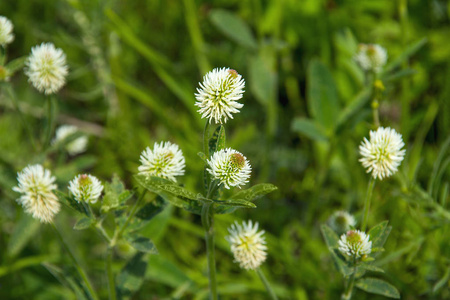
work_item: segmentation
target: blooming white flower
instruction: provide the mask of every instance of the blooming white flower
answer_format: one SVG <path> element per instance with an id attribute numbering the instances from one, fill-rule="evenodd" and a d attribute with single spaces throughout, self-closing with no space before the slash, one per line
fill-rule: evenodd
<path id="1" fill-rule="evenodd" d="M 66 81 L 66 77 L 68 73 L 68 67 L 66 64 L 66 56 L 61 49 L 57 48 L 51 43 L 43 43 L 32 48 L 32 51 L 26 62 L 26 67 L 25 74 L 29 77 L 29 81 L 39 92 L 43 92 L 47 95 L 58 92 L 64 85 Z"/>
<path id="2" fill-rule="evenodd" d="M 161 177 L 176 182 L 175 176 L 179 176 L 184 175 L 185 159 L 182 152 L 177 145 L 169 142 L 163 142 L 159 143 L 155 143 L 153 150 L 148 147 L 141 153 L 140 160 L 142 164 L 138 169 L 141 175 Z"/>
<path id="3" fill-rule="evenodd" d="M 359 44 L 358 51 L 355 55 L 354 59 L 361 67 L 363 69 L 367 71 L 373 71 L 377 73 L 381 71 L 387 60 L 387 53 L 385 49 L 379 45 L 375 44 Z"/>
<path id="4" fill-rule="evenodd" d="M 214 179 L 218 179 L 220 183 L 224 185 L 226 189 L 230 189 L 231 186 L 238 186 L 245 185 L 248 181 L 250 177 L 251 171 L 251 167 L 246 157 L 239 152 L 231 148 L 227 148 L 214 153 L 211 159 L 207 160 L 208 166 L 207 171 L 212 175 Z"/>
<path id="5" fill-rule="evenodd" d="M 103 186 L 99 180 L 96 177 L 89 174 L 80 174 L 73 179 L 69 184 L 68 190 L 73 194 L 75 199 L 79 202 L 85 202 L 93 204 L 97 202 L 103 190 Z"/>
<path id="6" fill-rule="evenodd" d="M 88 136 L 80 136 L 66 144 L 65 148 L 70 155 L 76 155 L 86 151 L 88 140 Z M 58 127 L 55 134 L 55 138 L 53 139 L 52 144 L 56 144 L 61 142 L 70 136 L 78 132 L 78 127 L 71 125 L 63 125 Z"/>
<path id="7" fill-rule="evenodd" d="M 12 33 L 13 29 L 13 25 L 11 21 L 7 18 L 3 16 L 0 16 L 0 46 L 4 46 L 13 42 L 14 38 L 14 34 Z"/>
<path id="8" fill-rule="evenodd" d="M 380 127 L 375 131 L 370 131 L 370 142 L 365 138 L 359 147 L 362 158 L 359 160 L 366 169 L 367 167 L 367 172 L 371 172 L 374 179 L 378 178 L 381 180 L 392 175 L 397 171 L 399 166 L 405 155 L 405 150 L 400 150 L 404 145 L 401 134 L 397 133 L 394 129 Z"/>
<path id="9" fill-rule="evenodd" d="M 231 245 L 231 250 L 234 256 L 235 262 L 239 263 L 240 267 L 248 270 L 251 269 L 257 269 L 266 259 L 267 254 L 266 252 L 267 248 L 263 230 L 258 232 L 258 225 L 257 221 L 253 226 L 251 219 L 247 222 L 249 223 L 243 222 L 242 226 L 235 222 L 228 230 L 230 235 L 225 238 Z"/>
<path id="10" fill-rule="evenodd" d="M 350 214 L 346 211 L 335 211 L 331 216 L 329 219 L 329 223 L 331 227 L 332 228 L 336 231 L 342 233 L 340 232 L 345 232 L 349 230 L 356 225 L 356 221 L 353 215 Z"/>
<path id="11" fill-rule="evenodd" d="M 354 256 L 356 259 L 364 255 L 371 254 L 372 242 L 368 240 L 370 239 L 370 235 L 366 235 L 365 233 L 358 230 L 351 230 L 346 233 L 342 234 L 339 241 L 338 240 L 339 249 L 342 253 L 349 256 Z"/>
<path id="12" fill-rule="evenodd" d="M 214 117 L 215 123 L 225 123 L 229 118 L 233 118 L 232 113 L 238 113 L 243 104 L 236 101 L 242 98 L 244 92 L 245 82 L 241 75 L 238 74 L 235 70 L 227 68 L 215 68 L 204 76 L 202 82 L 195 95 L 197 102 L 194 104 L 200 108 L 198 112 L 202 114 L 202 118 L 208 118 L 210 123 Z"/>
<path id="13" fill-rule="evenodd" d="M 60 209 L 60 204 L 57 197 L 53 192 L 57 187 L 54 183 L 56 179 L 52 176 L 50 171 L 38 164 L 28 166 L 18 173 L 18 186 L 12 188 L 18 193 L 22 193 L 21 197 L 16 201 L 23 206 L 26 213 L 31 214 L 33 218 L 39 219 L 42 223 L 50 223 L 53 219 Z"/>

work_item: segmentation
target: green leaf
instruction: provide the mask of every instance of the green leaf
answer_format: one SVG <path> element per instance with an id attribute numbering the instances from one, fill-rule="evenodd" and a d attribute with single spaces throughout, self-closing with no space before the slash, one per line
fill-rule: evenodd
<path id="1" fill-rule="evenodd" d="M 28 58 L 29 57 L 19 57 L 9 62 L 5 67 L 6 67 L 8 72 L 8 76 L 10 76 L 12 75 L 17 71 L 25 66 L 25 63 Z"/>
<path id="2" fill-rule="evenodd" d="M 294 119 L 291 125 L 291 127 L 292 131 L 301 133 L 316 141 L 327 141 L 328 139 L 327 135 L 326 130 L 312 120 L 300 117 Z"/>
<path id="3" fill-rule="evenodd" d="M 367 271 L 377 272 L 384 273 L 384 270 L 378 267 L 368 264 L 362 264 L 358 266 L 359 269 L 363 269 Z"/>
<path id="4" fill-rule="evenodd" d="M 352 274 L 352 269 L 347 266 L 345 261 L 341 258 L 340 259 L 341 255 L 337 252 L 335 251 L 338 244 L 339 239 L 335 232 L 328 226 L 324 224 L 322 224 L 321 229 L 322 234 L 333 259 L 333 261 L 337 269 L 338 270 L 345 276 Z"/>
<path id="5" fill-rule="evenodd" d="M 269 108 L 271 103 L 275 98 L 277 91 L 277 81 L 276 74 L 270 67 L 270 62 L 266 61 L 262 57 L 258 55 L 251 58 L 249 62 L 249 68 L 250 88 L 255 97 L 264 107 Z"/>
<path id="6" fill-rule="evenodd" d="M 83 288 L 83 286 L 79 280 L 72 274 L 54 265 L 47 262 L 41 263 L 60 283 L 64 286 L 72 290 L 76 296 L 77 299 L 82 300 L 87 300 L 91 299 Z"/>
<path id="7" fill-rule="evenodd" d="M 137 235 L 129 235 L 125 237 L 132 247 L 139 251 L 152 254 L 157 254 L 158 252 L 155 246 L 151 240 L 145 237 Z"/>
<path id="8" fill-rule="evenodd" d="M 386 66 L 382 75 L 382 76 L 387 73 L 388 73 L 400 65 L 411 56 L 414 54 L 427 43 L 427 38 L 422 38 L 422 39 L 415 43 L 407 47 L 405 51 L 399 56 L 389 63 Z"/>
<path id="9" fill-rule="evenodd" d="M 223 206 L 239 207 L 252 208 L 256 208 L 256 205 L 251 202 L 245 200 L 239 199 L 228 199 L 226 200 L 214 200 L 214 202 Z"/>
<path id="10" fill-rule="evenodd" d="M 65 199 L 69 205 L 71 207 L 77 211 L 87 216 L 88 214 L 85 208 L 82 204 L 77 201 L 70 195 L 69 196 L 57 190 L 55 192 L 59 199 Z"/>
<path id="11" fill-rule="evenodd" d="M 225 132 L 225 128 L 223 125 L 219 125 L 214 132 L 213 135 L 209 141 L 209 152 L 211 156 L 214 152 L 215 152 L 219 151 L 225 148 L 226 137 Z"/>
<path id="12" fill-rule="evenodd" d="M 22 214 L 22 215 L 19 221 L 15 226 L 12 234 L 9 240 L 7 250 L 8 256 L 11 258 L 16 256 L 25 247 L 28 242 L 36 233 L 40 226 L 40 222 L 36 220 L 27 214 Z"/>
<path id="13" fill-rule="evenodd" d="M 126 232 L 133 232 L 138 230 L 145 226 L 151 220 L 160 213 L 161 213 L 166 206 L 166 203 L 162 197 L 158 195 L 154 201 L 146 204 L 136 213 L 135 217 L 131 219 L 126 229 Z"/>
<path id="14" fill-rule="evenodd" d="M 125 186 L 118 176 L 114 173 L 111 183 L 105 183 L 105 194 L 102 201 L 102 205 L 101 210 L 105 212 L 119 208 L 121 204 L 128 200 L 132 195 L 131 191 L 125 189 Z"/>
<path id="15" fill-rule="evenodd" d="M 391 226 L 388 226 L 388 221 L 383 221 L 377 225 L 372 228 L 368 233 L 370 236 L 370 241 L 372 241 L 372 247 L 375 248 L 382 248 L 391 230 Z"/>
<path id="16" fill-rule="evenodd" d="M 403 78 L 406 77 L 416 74 L 417 72 L 416 70 L 408 68 L 400 70 L 399 71 L 389 76 L 384 77 L 384 81 L 388 82 L 392 82 Z"/>
<path id="17" fill-rule="evenodd" d="M 262 183 L 252 186 L 251 188 L 243 190 L 240 191 L 231 196 L 230 199 L 241 199 L 247 201 L 253 201 L 265 195 L 278 189 L 275 185 L 267 183 Z"/>
<path id="18" fill-rule="evenodd" d="M 146 270 L 147 266 L 147 256 L 144 252 L 139 252 L 133 256 L 118 275 L 117 278 L 117 287 L 119 296 L 123 299 L 129 299 L 133 294 L 139 290 L 144 280 Z"/>
<path id="19" fill-rule="evenodd" d="M 216 27 L 219 30 L 224 34 L 242 46 L 253 50 L 257 48 L 257 43 L 255 38 L 252 32 L 247 24 L 240 18 L 234 14 L 226 10 L 220 9 L 213 9 L 210 14 L 209 17 L 211 21 Z"/>
<path id="20" fill-rule="evenodd" d="M 383 280 L 375 278 L 363 278 L 365 279 L 361 279 L 356 282 L 356 287 L 370 293 L 381 295 L 386 297 L 398 299 L 400 298 L 400 294 L 398 290 L 392 285 Z"/>
<path id="21" fill-rule="evenodd" d="M 95 222 L 94 219 L 86 217 L 83 217 L 77 221 L 73 228 L 73 229 L 78 230 L 83 230 L 88 228 Z"/>
<path id="22" fill-rule="evenodd" d="M 311 115 L 318 123 L 326 129 L 331 132 L 334 128 L 338 120 L 339 112 L 339 104 L 337 90 L 331 73 L 324 64 L 317 60 L 313 60 L 309 65 L 307 77 L 307 98 L 308 108 Z"/>
<path id="23" fill-rule="evenodd" d="M 204 163 L 207 163 L 208 158 L 206 156 L 203 152 L 198 152 L 197 155 L 201 158 Z"/>
<path id="24" fill-rule="evenodd" d="M 364 89 L 359 93 L 355 97 L 340 113 L 338 119 L 336 128 L 336 132 L 340 132 L 344 126 L 368 104 L 371 98 L 372 92 L 372 88 L 370 87 Z"/>

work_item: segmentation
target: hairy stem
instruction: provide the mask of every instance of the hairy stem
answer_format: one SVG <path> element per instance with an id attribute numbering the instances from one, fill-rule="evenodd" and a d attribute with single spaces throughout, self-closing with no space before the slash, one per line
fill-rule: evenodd
<path id="1" fill-rule="evenodd" d="M 210 299 L 214 300 L 218 300 L 216 279 L 215 260 L 214 235 L 214 224 L 213 203 L 205 203 L 203 205 L 201 217 L 203 226 L 205 231 L 205 236 L 207 252 L 208 270 L 209 283 L 210 293 Z"/>
<path id="2" fill-rule="evenodd" d="M 86 286 L 87 290 L 90 295 L 91 299 L 98 300 L 98 297 L 91 284 L 87 275 L 72 252 L 70 248 L 65 241 L 63 237 L 57 228 L 55 224 L 52 225 L 54 226 L 52 226 L 56 233 L 63 247 L 69 255 L 72 261 L 74 266 L 77 270 L 80 276 L 84 282 Z"/>
<path id="3" fill-rule="evenodd" d="M 272 288 L 270 284 L 266 278 L 264 274 L 259 267 L 257 270 L 256 270 L 260 278 L 272 300 L 278 300 L 278 299 Z"/>
<path id="4" fill-rule="evenodd" d="M 371 176 L 368 185 L 365 201 L 364 207 L 364 211 L 362 224 L 361 229 L 363 232 L 365 231 L 367 226 L 369 213 L 370 205 L 371 200 L 374 187 L 375 183 L 376 180 L 372 177 Z"/>

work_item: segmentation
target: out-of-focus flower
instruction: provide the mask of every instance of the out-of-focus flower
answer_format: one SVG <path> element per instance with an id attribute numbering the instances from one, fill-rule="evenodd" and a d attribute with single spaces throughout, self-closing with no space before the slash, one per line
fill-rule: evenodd
<path id="1" fill-rule="evenodd" d="M 11 21 L 7 18 L 3 16 L 0 16 L 0 46 L 4 46 L 13 42 L 14 38 L 13 29 L 13 25 Z"/>
<path id="2" fill-rule="evenodd" d="M 394 129 L 380 127 L 375 131 L 370 131 L 370 142 L 365 138 L 359 147 L 362 158 L 359 160 L 366 169 L 367 167 L 367 172 L 371 172 L 374 179 L 378 178 L 381 180 L 392 175 L 397 172 L 399 166 L 405 155 L 405 150 L 400 150 L 404 145 L 401 134 L 397 133 Z"/>
<path id="3" fill-rule="evenodd" d="M 54 183 L 56 179 L 52 176 L 50 171 L 38 164 L 36 165 L 29 165 L 20 172 L 19 172 L 17 177 L 18 181 L 18 186 L 12 188 L 18 193 L 22 193 L 21 197 L 16 201 L 23 206 L 26 213 L 31 214 L 33 218 L 39 219 L 43 223 L 48 223 L 52 222 L 54 217 L 60 210 L 60 204 L 56 196 L 53 192 L 57 187 Z"/>
<path id="4" fill-rule="evenodd" d="M 79 202 L 84 202 L 93 204 L 97 202 L 101 194 L 103 189 L 103 185 L 101 183 L 96 177 L 89 174 L 80 174 L 73 179 L 69 184 L 68 190 L 73 194 L 75 199 Z"/>
<path id="5" fill-rule="evenodd" d="M 80 136 L 71 141 L 65 145 L 65 148 L 70 155 L 76 155 L 86 151 L 88 140 L 88 136 Z M 52 144 L 56 144 L 61 142 L 70 136 L 78 132 L 79 131 L 77 127 L 72 125 L 63 125 L 57 128 L 54 140 L 53 139 Z"/>
<path id="6" fill-rule="evenodd" d="M 267 248 L 263 230 L 258 232 L 258 225 L 257 221 L 253 226 L 251 219 L 247 222 L 249 223 L 243 222 L 242 226 L 235 222 L 228 230 L 230 235 L 225 238 L 231 244 L 231 250 L 234 256 L 235 262 L 239 263 L 240 267 L 248 270 L 251 269 L 257 269 L 266 259 L 267 254 L 266 252 Z"/>
<path id="7" fill-rule="evenodd" d="M 39 92 L 43 92 L 47 95 L 55 93 L 59 91 L 64 86 L 68 72 L 68 67 L 66 64 L 66 56 L 62 50 L 56 47 L 51 43 L 43 43 L 32 48 L 32 51 L 26 62 L 26 66 L 25 74 L 29 77 L 29 81 Z"/>
<path id="8" fill-rule="evenodd" d="M 350 228 L 355 226 L 356 224 L 355 218 L 352 215 L 345 211 L 335 211 L 331 216 L 329 219 L 329 224 L 336 232 L 341 233 L 350 230 Z"/>
<path id="9" fill-rule="evenodd" d="M 359 44 L 358 51 L 355 55 L 354 59 L 361 67 L 363 69 L 367 71 L 372 71 L 377 73 L 380 72 L 386 63 L 387 59 L 387 53 L 385 49 L 379 45 L 375 44 Z"/>
<path id="10" fill-rule="evenodd" d="M 233 118 L 232 113 L 239 113 L 239 109 L 243 107 L 243 103 L 236 102 L 242 98 L 244 92 L 245 82 L 241 75 L 238 74 L 235 70 L 227 68 L 215 68 L 204 76 L 203 80 L 195 95 L 197 102 L 194 104 L 200 108 L 198 111 L 202 116 L 202 118 L 208 118 L 210 123 L 213 118 L 216 123 L 226 123 L 229 118 Z"/>
<path id="11" fill-rule="evenodd" d="M 208 171 L 213 177 L 215 179 L 219 180 L 221 185 L 222 183 L 226 189 L 230 189 L 231 186 L 238 186 L 245 185 L 248 181 L 250 177 L 251 171 L 251 167 L 246 157 L 239 152 L 231 148 L 227 148 L 214 153 L 210 160 L 207 161 L 208 165 Z"/>
<path id="12" fill-rule="evenodd" d="M 140 160 L 142 164 L 138 169 L 141 175 L 161 177 L 176 182 L 175 176 L 180 176 L 184 175 L 185 159 L 182 152 L 177 145 L 169 142 L 163 142 L 159 143 L 155 143 L 153 149 L 148 147 L 141 153 Z"/>
<path id="13" fill-rule="evenodd" d="M 348 256 L 358 258 L 364 255 L 367 255 L 371 253 L 372 243 L 373 242 L 369 241 L 370 236 L 365 234 L 365 233 L 358 230 L 352 230 L 345 233 L 341 235 L 339 242 L 338 240 L 339 249 L 342 253 Z"/>

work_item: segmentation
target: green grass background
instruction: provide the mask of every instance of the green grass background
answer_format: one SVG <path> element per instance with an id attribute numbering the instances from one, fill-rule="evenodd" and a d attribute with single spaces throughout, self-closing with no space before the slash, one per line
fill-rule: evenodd
<path id="1" fill-rule="evenodd" d="M 266 232 L 269 256 L 262 268 L 281 299 L 338 299 L 343 290 L 343 279 L 334 266 L 320 232 L 320 225 L 337 209 L 350 210 L 360 222 L 368 176 L 358 161 L 358 146 L 371 128 L 370 90 L 364 82 L 364 74 L 351 59 L 359 43 L 378 43 L 387 49 L 389 71 L 382 75 L 385 88 L 380 108 L 381 125 L 395 128 L 403 135 L 407 152 L 398 174 L 376 184 L 368 227 L 387 219 L 393 227 L 385 251 L 375 262 L 387 272 L 373 275 L 391 283 L 399 289 L 403 299 L 450 299 L 450 256 L 448 199 L 450 152 L 450 2 L 438 0 L 390 0 L 368 1 L 325 0 L 235 1 L 156 0 L 126 1 L 79 0 L 13 1 L 0 1 L 0 13 L 13 21 L 16 39 L 7 49 L 8 61 L 29 54 L 31 47 L 42 42 L 52 42 L 66 53 L 70 71 L 68 83 L 58 95 L 58 124 L 74 123 L 90 136 L 88 152 L 71 158 L 63 153 L 44 154 L 34 150 L 17 114 L 4 90 L 0 97 L 0 299 L 76 299 L 70 287 L 61 284 L 43 265 L 49 262 L 70 273 L 69 262 L 50 227 L 38 224 L 25 215 L 15 201 L 18 195 L 10 189 L 16 184 L 16 173 L 29 163 L 42 163 L 57 176 L 59 189 L 66 190 L 67 182 L 80 172 L 90 172 L 105 182 L 117 173 L 130 189 L 135 186 L 132 176 L 137 172 L 140 152 L 155 142 L 169 140 L 180 145 L 186 157 L 186 175 L 179 181 L 189 189 L 200 191 L 203 164 L 196 153 L 202 150 L 202 133 L 204 121 L 196 111 L 194 93 L 204 74 L 215 67 L 231 67 L 244 76 L 246 84 L 242 111 L 226 124 L 227 144 L 245 154 L 252 164 L 251 184 L 270 182 L 279 187 L 278 191 L 256 201 L 257 209 L 242 209 L 230 215 L 216 217 L 216 253 L 219 291 L 222 299 L 268 299 L 263 286 L 254 272 L 243 271 L 235 264 L 225 239 L 227 227 L 235 220 L 254 219 Z M 169 206 L 144 228 L 143 234 L 154 241 L 160 254 L 149 256 L 145 280 L 133 299 L 206 299 L 208 291 L 204 240 L 199 216 Z M 56 220 L 85 266 L 102 298 L 107 298 L 107 284 L 103 261 L 106 247 L 94 230 L 74 231 L 75 214 L 65 207 Z M 41 136 L 45 122 L 45 98 L 28 84 L 21 70 L 10 79 L 22 109 L 36 137 Z M 134 251 L 125 243 L 116 254 L 114 269 L 117 273 Z M 357 290 L 353 299 L 383 299 Z"/>

